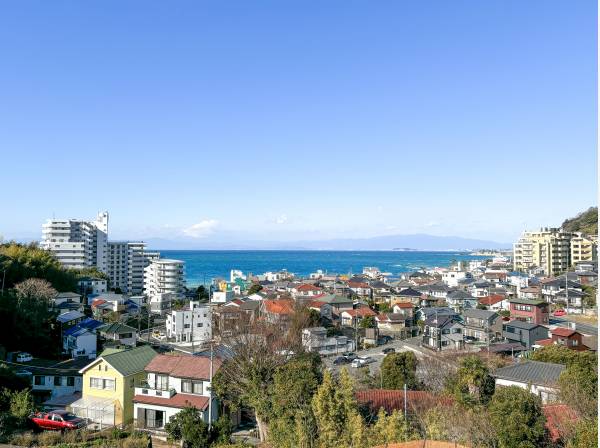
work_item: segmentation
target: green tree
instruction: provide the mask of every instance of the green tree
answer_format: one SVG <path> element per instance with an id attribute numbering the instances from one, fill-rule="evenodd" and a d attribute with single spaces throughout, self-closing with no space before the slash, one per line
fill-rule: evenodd
<path id="1" fill-rule="evenodd" d="M 200 285 L 196 290 L 196 296 L 199 301 L 207 301 L 209 298 L 209 293 L 205 286 L 204 285 Z"/>
<path id="2" fill-rule="evenodd" d="M 375 326 L 375 318 L 372 316 L 365 316 L 360 322 L 360 328 L 374 328 Z"/>
<path id="3" fill-rule="evenodd" d="M 200 411 L 194 407 L 186 407 L 171 418 L 169 422 L 165 425 L 165 429 L 170 439 L 181 441 L 183 448 L 204 448 L 209 446 L 209 435 L 208 426 L 203 420 Z"/>
<path id="4" fill-rule="evenodd" d="M 497 428 L 498 448 L 535 448 L 541 446 L 545 439 L 545 418 L 542 412 L 540 398 L 517 386 L 501 387 L 495 393 L 489 405 L 489 410 L 491 423 Z"/>
<path id="5" fill-rule="evenodd" d="M 400 411 L 395 410 L 388 416 L 383 408 L 381 408 L 378 413 L 376 422 L 369 430 L 369 439 L 372 445 L 383 445 L 396 442 L 402 442 L 410 440 L 414 438 L 408 422 Z"/>
<path id="6" fill-rule="evenodd" d="M 413 389 L 419 384 L 416 376 L 416 372 L 418 361 L 414 353 L 409 351 L 398 353 L 391 353 L 385 356 L 380 368 L 381 382 L 382 388 L 387 389 L 403 389 L 405 383 L 408 389 Z"/>
<path id="7" fill-rule="evenodd" d="M 334 379 L 329 371 L 325 371 L 322 384 L 318 388 L 312 400 L 312 407 L 315 418 L 319 436 L 318 446 L 321 448 L 364 447 L 367 440 L 367 431 L 363 420 L 358 411 L 358 407 L 354 397 L 354 390 L 352 380 L 346 369 L 342 369 L 338 381 Z"/>
<path id="8" fill-rule="evenodd" d="M 257 293 L 263 289 L 262 285 L 261 285 L 258 283 L 253 283 L 251 287 L 250 287 L 248 291 L 248 295 L 256 294 Z"/>
<path id="9" fill-rule="evenodd" d="M 312 412 L 311 399 L 321 381 L 321 374 L 320 370 L 321 362 L 318 355 L 306 353 L 293 358 L 276 370 L 273 380 L 272 396 L 270 440 L 276 447 L 313 447 L 316 439 L 316 424 Z"/>
<path id="10" fill-rule="evenodd" d="M 574 428 L 572 437 L 566 442 L 566 448 L 590 448 L 598 446 L 598 420 L 597 416 L 595 418 L 587 419 L 582 419 L 578 421 Z"/>
<path id="11" fill-rule="evenodd" d="M 449 390 L 454 396 L 458 402 L 467 405 L 487 404 L 494 393 L 495 384 L 494 380 L 491 376 L 488 368 L 481 358 L 474 355 L 464 357 L 460 360 L 459 367 L 456 373 L 449 382 Z"/>
<path id="12" fill-rule="evenodd" d="M 230 443 L 231 436 L 232 432 L 232 426 L 231 421 L 228 415 L 223 414 L 213 423 L 210 434 L 210 439 L 212 444 L 226 444 Z"/>

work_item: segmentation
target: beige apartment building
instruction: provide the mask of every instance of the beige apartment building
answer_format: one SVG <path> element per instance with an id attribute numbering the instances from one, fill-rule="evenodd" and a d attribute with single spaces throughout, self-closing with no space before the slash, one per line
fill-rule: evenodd
<path id="1" fill-rule="evenodd" d="M 589 236 L 578 232 L 573 234 L 570 247 L 571 249 L 571 266 L 579 262 L 583 262 L 597 260 L 597 247 L 598 241 L 597 236 Z"/>
<path id="2" fill-rule="evenodd" d="M 560 229 L 554 228 L 543 228 L 538 231 L 524 232 L 520 239 L 513 246 L 513 262 L 515 271 L 526 271 L 537 268 L 542 269 L 545 275 L 552 276 L 564 271 L 578 261 L 590 261 L 596 259 L 597 249 L 597 238 L 588 236 L 578 233 L 564 232 Z"/>

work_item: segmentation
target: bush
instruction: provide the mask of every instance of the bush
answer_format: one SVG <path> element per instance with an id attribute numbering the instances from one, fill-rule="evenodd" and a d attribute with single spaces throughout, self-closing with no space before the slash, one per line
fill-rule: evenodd
<path id="1" fill-rule="evenodd" d="M 147 448 L 148 444 L 148 436 L 143 435 L 138 433 L 136 433 L 122 440 L 120 446 L 123 448 Z"/>
<path id="2" fill-rule="evenodd" d="M 30 433 L 22 433 L 24 434 L 19 434 L 12 437 L 11 443 L 15 445 L 26 447 L 31 447 L 35 445 L 37 441 L 37 437 L 34 434 Z"/>
<path id="3" fill-rule="evenodd" d="M 37 440 L 39 446 L 50 446 L 55 445 L 62 441 L 63 438 L 60 432 L 52 431 L 44 431 L 38 435 Z"/>

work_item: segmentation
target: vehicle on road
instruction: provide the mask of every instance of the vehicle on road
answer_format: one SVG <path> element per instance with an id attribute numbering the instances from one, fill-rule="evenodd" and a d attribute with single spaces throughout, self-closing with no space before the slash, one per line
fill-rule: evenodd
<path id="1" fill-rule="evenodd" d="M 352 362 L 345 357 L 341 356 L 342 357 L 337 357 L 333 362 L 334 365 L 340 365 L 350 363 L 348 362 Z"/>
<path id="2" fill-rule="evenodd" d="M 59 410 L 48 412 L 38 412 L 30 416 L 30 420 L 34 427 L 34 428 L 42 430 L 57 430 L 62 431 L 79 429 L 86 426 L 85 420 L 76 416 L 68 411 Z"/>
<path id="3" fill-rule="evenodd" d="M 395 353 L 395 348 L 391 347 L 388 347 L 382 350 L 383 354 Z"/>
<path id="4" fill-rule="evenodd" d="M 351 362 L 357 358 L 357 355 L 355 353 L 351 352 L 343 355 L 343 357 L 347 359 L 349 361 L 347 362 Z"/>
<path id="5" fill-rule="evenodd" d="M 152 337 L 153 337 L 156 339 L 162 340 L 166 339 L 166 337 L 165 333 L 159 331 L 155 331 L 152 333 Z"/>
<path id="6" fill-rule="evenodd" d="M 471 336 L 465 336 L 464 341 L 465 339 L 465 343 L 469 344 L 473 344 L 475 343 L 477 339 L 475 337 Z"/>
<path id="7" fill-rule="evenodd" d="M 28 362 L 32 360 L 33 359 L 32 355 L 27 352 L 19 352 L 16 356 L 16 361 L 14 361 L 18 363 L 23 362 Z"/>
<path id="8" fill-rule="evenodd" d="M 553 312 L 553 316 L 558 317 L 564 316 L 567 315 L 566 311 L 563 309 L 559 309 Z"/>
<path id="9" fill-rule="evenodd" d="M 350 367 L 357 368 L 365 367 L 367 364 L 364 359 L 358 358 L 357 358 L 353 360 Z"/>

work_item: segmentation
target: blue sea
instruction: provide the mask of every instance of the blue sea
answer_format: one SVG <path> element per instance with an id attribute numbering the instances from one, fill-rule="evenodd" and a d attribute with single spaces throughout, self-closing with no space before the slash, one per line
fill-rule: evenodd
<path id="1" fill-rule="evenodd" d="M 186 280 L 189 287 L 210 283 L 213 278 L 219 277 L 229 279 L 230 269 L 238 269 L 246 273 L 260 274 L 270 271 L 278 271 L 283 269 L 301 276 L 306 276 L 319 269 L 325 272 L 344 274 L 362 272 L 363 267 L 370 266 L 378 267 L 382 272 L 389 272 L 396 276 L 402 273 L 416 270 L 423 267 L 446 267 L 454 260 L 468 260 L 486 257 L 475 256 L 462 252 L 391 251 L 259 251 L 255 250 L 241 251 L 171 250 L 160 250 L 161 257 L 181 260 L 185 262 L 185 270 Z"/>

